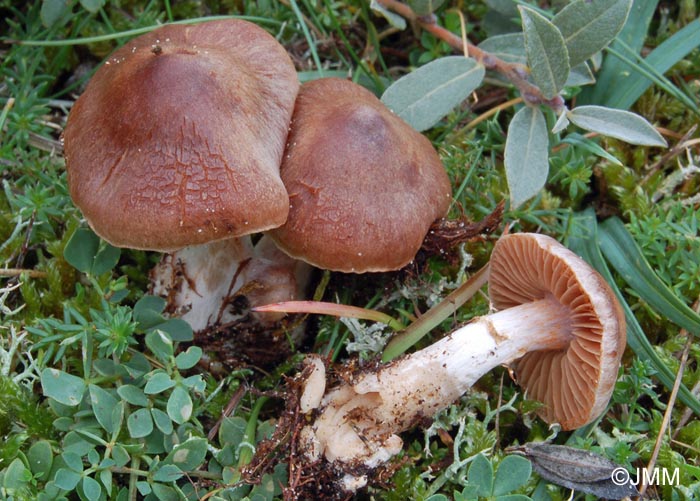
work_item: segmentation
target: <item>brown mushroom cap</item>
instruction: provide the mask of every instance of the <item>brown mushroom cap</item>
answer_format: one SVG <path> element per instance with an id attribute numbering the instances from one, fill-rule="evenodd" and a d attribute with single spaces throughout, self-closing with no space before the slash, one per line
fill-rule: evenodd
<path id="1" fill-rule="evenodd" d="M 281 168 L 281 175 L 290 197 L 290 212 L 286 224 L 270 233 L 277 244 L 290 255 L 322 268 L 346 272 L 386 271 L 403 267 L 414 258 L 431 224 L 446 213 L 451 199 L 451 187 L 438 155 L 428 140 L 395 115 L 369 91 L 352 82 L 336 78 L 325 78 L 303 84 L 298 95 L 286 152 Z"/>
<path id="2" fill-rule="evenodd" d="M 71 196 L 95 231 L 114 245 L 164 251 L 264 230 L 284 223 L 290 203 L 278 172 L 299 83 L 292 62 L 284 49 L 272 36 L 252 23 L 239 20 L 222 20 L 193 25 L 169 25 L 137 38 L 115 51 L 96 73 L 72 109 L 64 134 L 68 180 Z"/>
<path id="3" fill-rule="evenodd" d="M 625 317 L 616 297 L 602 277 L 578 256 L 550 237 L 536 234 L 510 234 L 501 238 L 495 246 L 490 266 L 489 288 L 491 301 L 496 309 L 500 310 L 552 296 L 571 311 L 570 331 L 572 336 L 569 345 L 563 350 L 529 352 L 517 362 L 516 371 L 519 382 L 527 391 L 528 396 L 546 404 L 539 414 L 547 421 L 560 423 L 563 429 L 572 429 L 580 427 L 594 419 L 603 412 L 612 393 L 626 341 Z"/>

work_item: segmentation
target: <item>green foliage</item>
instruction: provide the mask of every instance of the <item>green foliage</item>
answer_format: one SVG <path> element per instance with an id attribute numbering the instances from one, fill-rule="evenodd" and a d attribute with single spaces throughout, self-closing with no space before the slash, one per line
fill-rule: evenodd
<path id="1" fill-rule="evenodd" d="M 0 290 L 0 497 L 17 500 L 86 499 L 278 499 L 291 474 L 284 461 L 263 471 L 256 486 L 244 483 L 241 470 L 258 444 L 278 422 L 279 400 L 245 394 L 231 415 L 221 416 L 235 391 L 247 385 L 276 394 L 304 354 L 295 354 L 261 377 L 255 368 L 239 368 L 217 382 L 203 362 L 216 356 L 193 345 L 191 328 L 165 314 L 163 299 L 146 295 L 149 268 L 158 260 L 157 254 L 114 249 L 87 229 L 69 198 L 59 139 L 69 104 L 90 75 L 90 67 L 134 34 L 164 22 L 217 14 L 250 16 L 286 45 L 300 70 L 352 78 L 380 93 L 392 81 L 383 99 L 436 144 L 452 182 L 454 195 L 450 216 L 476 221 L 489 214 L 504 197 L 512 199 L 503 219 L 515 230 L 539 231 L 559 237 L 599 266 L 619 294 L 628 318 L 630 347 L 608 410 L 599 422 L 573 435 L 561 433 L 553 440 L 596 452 L 632 471 L 649 461 L 658 435 L 662 435 L 658 466 L 681 469 L 681 486 L 658 488 L 663 499 L 693 499 L 700 491 L 700 471 L 697 467 L 700 431 L 697 400 L 689 391 L 700 379 L 695 345 L 671 416 L 672 432 L 661 433 L 663 417 L 686 337 L 680 326 L 696 328 L 688 307 L 700 296 L 696 134 L 665 159 L 656 148 L 664 143 L 650 122 L 684 135 L 697 120 L 697 5 L 684 0 L 662 11 L 656 1 L 603 0 L 541 3 L 500 0 L 467 3 L 411 1 L 418 14 L 431 14 L 446 31 L 461 38 L 461 21 L 456 8 L 464 10 L 467 38 L 504 62 L 550 102 L 535 99 L 484 62 L 437 37 L 376 2 L 187 0 L 176 2 L 49 0 L 22 5 L 4 0 L 6 38 L 50 42 L 37 45 L 7 43 L 2 57 L 0 96 L 0 254 L 4 267 L 24 270 L 3 279 Z M 507 446 L 545 439 L 551 432 L 535 415 L 539 404 L 526 400 L 501 369 L 483 378 L 470 396 L 438 415 L 429 427 L 401 435 L 406 445 L 389 485 L 373 486 L 367 495 L 377 499 L 525 499 L 545 490 L 552 499 L 566 499 L 571 493 L 554 485 L 535 491 L 539 477 L 522 458 L 503 455 Z M 494 236 L 481 235 L 440 257 L 421 258 L 403 274 L 353 278 L 332 274 L 327 299 L 403 313 L 406 319 L 423 314 L 488 259 Z M 325 317 L 311 326 L 319 334 L 313 347 L 339 361 L 348 354 L 351 330 Z M 595 236 L 575 211 L 593 207 L 620 216 L 628 235 L 620 241 L 603 226 Z M 490 308 L 487 296 L 479 295 L 435 328 L 424 344 Z M 513 97 L 525 98 L 523 108 L 494 107 Z M 355 342 L 361 364 L 371 359 L 367 345 Z M 218 434 L 206 435 L 221 417 Z M 623 142 L 652 145 L 634 149 Z"/>

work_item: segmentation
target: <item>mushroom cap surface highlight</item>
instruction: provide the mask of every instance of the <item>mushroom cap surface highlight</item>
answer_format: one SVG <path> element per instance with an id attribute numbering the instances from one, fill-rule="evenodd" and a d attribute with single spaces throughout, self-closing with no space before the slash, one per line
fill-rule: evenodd
<path id="1" fill-rule="evenodd" d="M 446 214 L 451 198 L 451 186 L 439 157 L 430 142 L 393 113 L 371 92 L 352 82 L 336 78 L 323 78 L 303 84 L 298 95 L 284 159 L 281 168 L 281 175 L 290 197 L 290 212 L 286 224 L 270 232 L 273 239 L 288 255 L 325 269 L 358 273 L 399 269 L 413 259 L 432 223 Z"/>
<path id="2" fill-rule="evenodd" d="M 282 224 L 286 219 L 289 201 L 278 172 L 299 83 L 293 64 L 283 47 L 271 35 L 252 23 L 239 20 L 221 20 L 192 25 L 168 25 L 136 38 L 115 51 L 95 74 L 70 113 L 64 134 L 64 147 L 71 196 L 97 234 L 116 246 L 165 251 L 265 230 Z"/>
<path id="3" fill-rule="evenodd" d="M 571 311 L 569 345 L 564 350 L 531 351 L 517 361 L 516 372 L 519 384 L 525 388 L 529 397 L 544 403 L 539 415 L 548 422 L 559 422 L 564 430 L 581 427 L 594 419 L 603 412 L 611 396 L 626 343 L 626 327 L 624 314 L 614 294 L 604 279 L 581 258 L 552 238 L 537 234 L 509 234 L 501 238 L 494 248 L 490 266 L 489 289 L 492 305 L 499 310 L 552 296 Z"/>

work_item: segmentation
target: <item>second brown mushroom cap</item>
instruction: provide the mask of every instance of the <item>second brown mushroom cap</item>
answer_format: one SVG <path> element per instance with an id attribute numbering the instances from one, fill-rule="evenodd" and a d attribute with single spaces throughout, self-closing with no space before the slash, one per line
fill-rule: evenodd
<path id="1" fill-rule="evenodd" d="M 431 142 L 395 115 L 370 91 L 352 82 L 336 78 L 326 78 L 307 82 L 301 88 L 296 103 L 287 147 L 281 168 L 281 176 L 290 196 L 290 211 L 286 224 L 270 232 L 277 245 L 290 255 L 321 268 L 337 271 L 358 273 L 400 269 L 413 259 L 432 223 L 446 214 L 451 200 L 451 185 L 440 160 Z"/>

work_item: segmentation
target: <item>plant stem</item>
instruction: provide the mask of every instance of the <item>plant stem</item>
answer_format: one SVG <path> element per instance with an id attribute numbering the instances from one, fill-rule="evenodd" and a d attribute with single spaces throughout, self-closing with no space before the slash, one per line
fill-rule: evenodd
<path id="1" fill-rule="evenodd" d="M 466 45 L 467 52 L 466 57 L 472 57 L 482 64 L 485 68 L 499 73 L 509 80 L 519 91 L 524 101 L 530 105 L 547 105 L 557 113 L 564 107 L 564 99 L 558 95 L 551 99 L 544 97 L 539 88 L 527 80 L 529 68 L 520 64 L 507 62 L 481 49 L 437 24 L 435 16 L 419 16 L 407 5 L 397 0 L 377 0 L 377 2 L 385 8 L 390 10 L 415 23 L 421 28 L 427 31 L 457 50 L 463 52 Z"/>
<path id="2" fill-rule="evenodd" d="M 411 324 L 407 329 L 396 336 L 387 344 L 382 355 L 382 361 L 386 362 L 402 354 L 417 342 L 431 330 L 437 326 L 444 320 L 453 314 L 485 284 L 488 278 L 488 264 L 480 269 L 465 282 L 446 297 L 437 305 L 432 308 Z"/>

